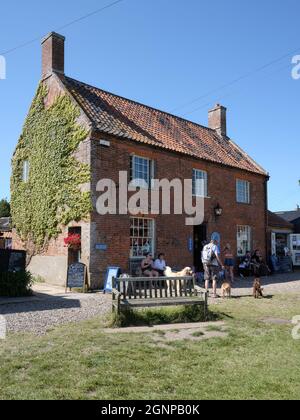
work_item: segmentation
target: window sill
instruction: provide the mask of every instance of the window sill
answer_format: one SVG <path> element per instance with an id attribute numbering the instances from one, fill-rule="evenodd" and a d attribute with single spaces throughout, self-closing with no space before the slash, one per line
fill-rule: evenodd
<path id="1" fill-rule="evenodd" d="M 192 197 L 194 198 L 198 198 L 211 199 L 211 197 L 210 196 L 206 196 L 194 195 L 193 193 Z"/>

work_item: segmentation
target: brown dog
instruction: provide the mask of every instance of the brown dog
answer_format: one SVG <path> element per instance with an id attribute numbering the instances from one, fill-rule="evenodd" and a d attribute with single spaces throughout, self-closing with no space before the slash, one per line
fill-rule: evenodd
<path id="1" fill-rule="evenodd" d="M 263 298 L 263 290 L 264 290 L 261 286 L 260 280 L 259 279 L 255 279 L 253 287 L 253 295 L 255 299 L 257 299 L 261 297 Z"/>
<path id="2" fill-rule="evenodd" d="M 226 298 L 231 298 L 231 285 L 230 283 L 225 281 L 222 285 L 221 290 L 223 298 L 228 297 Z"/>

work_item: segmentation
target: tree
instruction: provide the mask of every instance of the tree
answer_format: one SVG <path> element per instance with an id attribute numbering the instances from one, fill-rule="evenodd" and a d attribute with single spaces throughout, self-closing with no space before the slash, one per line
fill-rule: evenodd
<path id="1" fill-rule="evenodd" d="M 10 217 L 10 204 L 7 199 L 4 199 L 0 200 L 0 217 Z"/>

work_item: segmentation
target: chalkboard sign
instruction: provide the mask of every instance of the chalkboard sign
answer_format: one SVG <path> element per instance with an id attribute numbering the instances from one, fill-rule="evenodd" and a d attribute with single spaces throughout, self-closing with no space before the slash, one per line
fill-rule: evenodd
<path id="1" fill-rule="evenodd" d="M 73 288 L 84 288 L 86 280 L 86 267 L 84 264 L 80 263 L 76 263 L 69 266 L 67 276 L 67 283 L 66 288 L 72 289 Z"/>
<path id="2" fill-rule="evenodd" d="M 26 252 L 24 251 L 10 250 L 0 250 L 0 272 L 16 272 L 25 271 L 26 267 Z"/>
<path id="3" fill-rule="evenodd" d="M 120 268 L 118 267 L 108 267 L 106 275 L 104 290 L 104 293 L 111 293 L 114 286 L 113 283 L 113 278 L 118 278 L 120 274 Z"/>

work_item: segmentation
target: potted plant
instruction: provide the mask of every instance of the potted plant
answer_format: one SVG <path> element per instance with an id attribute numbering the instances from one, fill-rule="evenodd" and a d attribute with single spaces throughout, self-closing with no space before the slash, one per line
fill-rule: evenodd
<path id="1" fill-rule="evenodd" d="M 64 239 L 65 247 L 66 245 L 69 249 L 76 250 L 80 250 L 81 248 L 81 236 L 82 235 L 78 234 L 69 233 L 67 237 Z"/>

